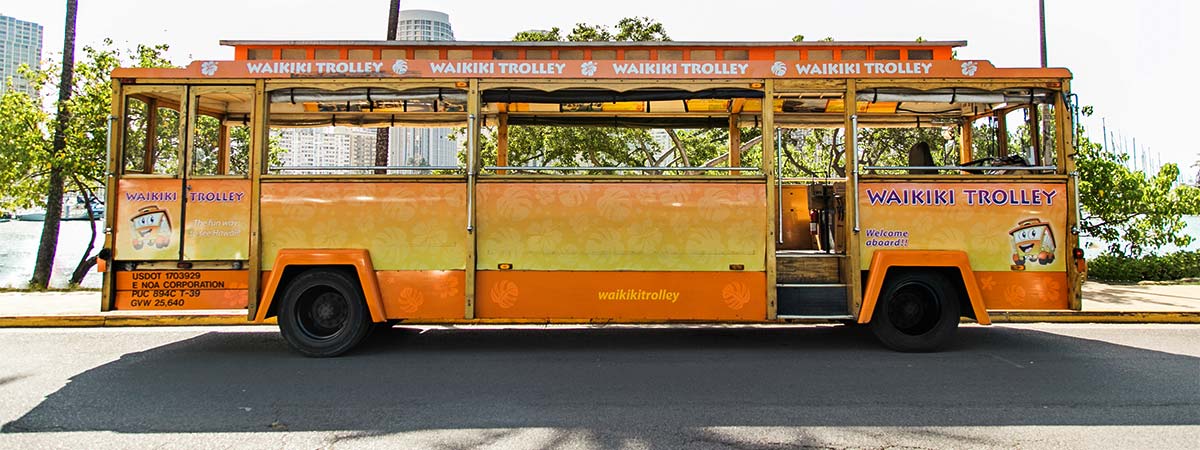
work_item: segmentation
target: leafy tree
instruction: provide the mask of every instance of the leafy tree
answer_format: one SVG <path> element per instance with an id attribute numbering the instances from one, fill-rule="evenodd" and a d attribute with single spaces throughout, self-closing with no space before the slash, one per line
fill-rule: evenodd
<path id="1" fill-rule="evenodd" d="M 110 40 L 105 40 L 102 47 L 83 46 L 83 58 L 75 65 L 67 87 L 71 94 L 59 102 L 59 110 L 70 113 L 52 115 L 41 109 L 39 100 L 13 90 L 7 90 L 0 99 L 0 206 L 7 208 L 25 208 L 33 206 L 51 191 L 56 171 L 63 182 L 57 200 L 48 198 L 46 221 L 50 222 L 61 216 L 62 198 L 67 190 L 78 193 L 88 207 L 98 198 L 97 188 L 103 186 L 107 160 L 106 149 L 107 129 L 112 90 L 109 73 L 123 63 L 140 67 L 167 67 L 171 65 L 161 55 L 168 47 L 141 45 L 129 52 L 114 50 Z M 37 90 L 49 86 L 59 68 L 52 66 L 39 70 L 24 68 L 25 76 Z M 91 244 L 95 239 L 97 222 L 93 222 L 92 238 L 82 260 L 77 266 L 71 282 L 77 284 L 95 262 Z M 55 146 L 51 131 L 59 118 L 66 118 L 62 130 L 62 151 L 54 151 Z M 35 274 L 31 287 L 45 288 L 49 281 L 49 266 L 44 279 Z M 52 243 L 57 244 L 56 232 Z M 53 212 L 50 205 L 58 205 Z"/>
<path id="2" fill-rule="evenodd" d="M 1079 192 L 1084 210 L 1081 226 L 1085 233 L 1110 242 L 1109 252 L 1117 256 L 1137 257 L 1167 244 L 1183 247 L 1191 243 L 1195 237 L 1182 233 L 1187 224 L 1181 219 L 1183 215 L 1200 214 L 1200 188 L 1177 184 L 1180 172 L 1176 164 L 1170 163 L 1161 167 L 1157 174 L 1148 175 L 1140 171 L 1130 170 L 1127 165 L 1129 156 L 1104 149 L 1102 145 L 1087 139 L 1082 126 L 1078 125 L 1078 143 L 1076 149 L 1075 163 L 1080 176 Z M 1090 116 L 1093 108 L 1086 106 L 1081 111 L 1083 115 Z"/>
<path id="3" fill-rule="evenodd" d="M 647 131 L 641 129 L 598 127 L 510 126 L 508 132 L 508 165 L 585 166 L 658 166 L 666 159 Z M 608 26 L 578 23 L 564 39 L 558 26 L 547 30 L 532 30 L 519 33 L 513 37 L 513 41 L 530 42 L 561 41 L 580 42 L 603 41 L 665 41 L 670 40 L 662 24 L 645 17 L 623 18 L 615 27 L 615 34 Z M 494 165 L 496 161 L 496 145 L 494 133 L 486 133 L 481 141 L 481 157 L 485 165 Z M 461 129 L 455 135 L 461 134 Z"/>
<path id="4" fill-rule="evenodd" d="M 540 30 L 535 30 L 523 31 L 514 36 L 513 41 L 526 42 L 530 42 L 563 41 L 559 27 L 555 27 L 548 31 Z"/>
<path id="5" fill-rule="evenodd" d="M 40 108 L 37 98 L 15 90 L 9 80 L 9 87 L 0 98 L 0 209 L 9 210 L 34 206 L 44 195 L 46 188 L 45 168 L 49 165 L 49 157 L 52 146 L 45 132 L 45 125 L 50 122 L 50 115 Z M 22 67 L 23 76 L 34 90 L 39 89 L 44 83 L 44 73 L 33 73 Z"/>
<path id="6" fill-rule="evenodd" d="M 794 35 L 791 39 L 792 42 L 800 42 L 804 41 L 805 37 L 805 36 L 801 34 L 796 34 L 798 35 Z"/>
<path id="7" fill-rule="evenodd" d="M 591 42 L 614 41 L 613 36 L 605 26 L 595 26 L 582 23 L 578 23 L 567 37 L 567 41 L 578 42 Z"/>
<path id="8" fill-rule="evenodd" d="M 667 34 L 663 25 L 657 21 L 646 17 L 633 17 L 620 20 L 617 26 L 617 32 L 612 40 L 617 41 L 670 41 L 671 39 Z"/>
<path id="9" fill-rule="evenodd" d="M 729 129 L 666 130 L 673 140 L 672 148 L 661 148 L 645 129 L 594 127 L 510 126 L 508 137 L 508 165 L 585 166 L 604 166 L 679 167 L 721 164 L 728 156 Z M 670 37 L 661 23 L 646 17 L 633 17 L 620 20 L 615 27 L 579 23 L 564 37 L 558 26 L 547 30 L 534 30 L 518 33 L 512 40 L 528 42 L 551 41 L 587 42 L 604 41 L 669 41 Z M 761 158 L 760 129 L 742 129 L 742 165 L 757 165 Z M 482 161 L 486 166 L 496 163 L 496 144 L 494 132 L 485 132 L 480 144 Z"/>
<path id="10" fill-rule="evenodd" d="M 1082 138 L 1077 150 L 1076 166 L 1080 174 L 1080 194 L 1085 213 L 1081 224 L 1086 233 L 1111 243 L 1109 251 L 1118 256 L 1140 256 L 1149 251 L 1168 244 L 1182 247 L 1191 244 L 1193 237 L 1182 232 L 1187 224 L 1181 219 L 1183 215 L 1200 214 L 1200 188 L 1176 184 L 1180 173 L 1178 166 L 1172 163 L 1162 166 L 1158 173 L 1149 176 L 1143 172 L 1130 170 L 1126 165 L 1128 155 L 1106 151 L 1101 145 Z"/>

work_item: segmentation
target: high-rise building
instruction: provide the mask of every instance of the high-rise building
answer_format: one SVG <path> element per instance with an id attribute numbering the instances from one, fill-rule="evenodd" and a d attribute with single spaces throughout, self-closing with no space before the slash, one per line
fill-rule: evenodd
<path id="1" fill-rule="evenodd" d="M 458 164 L 457 155 L 459 144 L 448 138 L 452 130 L 448 128 L 424 128 L 392 127 L 389 135 L 390 141 L 389 164 L 395 166 L 454 166 Z M 426 10 L 401 10 L 399 16 L 396 33 L 397 40 L 452 41 L 454 37 L 448 15 L 441 12 Z"/>
<path id="2" fill-rule="evenodd" d="M 301 129 L 284 129 L 279 132 L 280 145 L 287 150 L 281 157 L 281 163 L 285 166 L 327 167 L 332 166 L 374 166 L 374 149 L 376 133 L 374 129 L 342 127 L 322 127 Z M 452 130 L 448 128 L 424 128 L 392 127 L 389 134 L 389 166 L 457 166 L 458 143 L 448 138 Z M 435 11 L 419 10 L 400 10 L 397 32 L 397 40 L 413 40 L 442 41 L 454 39 L 447 14 Z M 332 170 L 304 173 L 335 173 L 344 171 Z M 413 173 L 407 170 L 396 173 Z M 360 171 L 350 171 L 354 173 L 367 173 Z"/>
<path id="3" fill-rule="evenodd" d="M 28 81 L 19 75 L 18 69 L 23 63 L 36 70 L 39 66 L 41 55 L 43 29 L 41 25 L 16 19 L 8 16 L 0 15 L 0 92 L 6 92 L 10 78 L 15 89 L 26 92 L 31 95 L 35 94 Z"/>
<path id="4" fill-rule="evenodd" d="M 396 37 L 397 40 L 444 41 L 455 41 L 448 15 L 442 12 L 427 10 L 402 10 L 399 14 Z"/>
<path id="5" fill-rule="evenodd" d="M 297 167 L 364 166 L 374 165 L 374 151 L 376 134 L 374 129 L 347 127 L 322 127 L 320 128 L 296 128 L 283 130 L 278 134 L 280 147 L 288 150 L 280 156 L 282 166 Z M 331 173 L 340 173 L 345 171 L 337 170 L 325 170 L 316 172 L 308 171 L 304 174 Z M 360 171 L 349 171 L 353 173 L 363 173 Z"/>
<path id="6" fill-rule="evenodd" d="M 657 144 L 657 157 L 661 157 L 663 153 L 674 151 L 674 143 L 666 129 L 650 129 L 648 131 L 652 140 Z"/>

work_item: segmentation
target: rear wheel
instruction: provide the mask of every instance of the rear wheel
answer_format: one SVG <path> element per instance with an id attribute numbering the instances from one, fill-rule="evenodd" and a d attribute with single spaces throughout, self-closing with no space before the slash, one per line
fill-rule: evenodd
<path id="1" fill-rule="evenodd" d="M 955 295 L 956 291 L 944 276 L 934 273 L 902 272 L 888 278 L 876 305 L 870 325 L 873 333 L 882 344 L 891 349 L 904 352 L 927 352 L 937 350 L 945 345 L 953 335 L 958 327 L 960 310 L 959 302 Z"/>
<path id="2" fill-rule="evenodd" d="M 318 357 L 330 357 L 340 355 L 353 348 L 367 335 L 371 327 L 369 316 L 358 281 L 343 271 L 324 269 L 313 269 L 296 276 L 284 291 L 278 321 L 282 335 L 292 348 L 305 356 Z"/>

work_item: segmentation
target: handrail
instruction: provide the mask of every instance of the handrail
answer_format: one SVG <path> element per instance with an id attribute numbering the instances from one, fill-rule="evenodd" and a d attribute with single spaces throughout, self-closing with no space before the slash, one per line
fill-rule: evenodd
<path id="1" fill-rule="evenodd" d="M 761 171 L 760 167 L 622 167 L 600 166 L 591 167 L 579 166 L 485 166 L 484 169 L 489 171 L 502 170 L 550 171 Z"/>
<path id="2" fill-rule="evenodd" d="M 118 167 L 124 163 L 120 162 L 113 162 L 114 157 L 112 144 L 114 124 L 119 118 L 111 114 L 107 116 L 107 129 L 105 139 L 105 148 L 107 160 L 106 177 L 106 182 L 109 186 L 113 185 L 113 179 L 119 169 Z M 108 225 L 107 217 L 110 211 L 107 207 L 105 210 L 105 224 L 104 233 L 109 233 L 112 231 Z"/>
<path id="3" fill-rule="evenodd" d="M 468 114 L 467 159 L 467 216 L 466 231 L 470 234 L 474 232 L 475 196 L 476 159 L 478 155 L 476 137 L 477 132 L 478 134 L 476 114 Z"/>
<path id="4" fill-rule="evenodd" d="M 863 166 L 861 170 L 951 170 L 974 171 L 1013 170 L 1032 170 L 1036 171 L 1055 170 L 1056 166 Z"/>
<path id="5" fill-rule="evenodd" d="M 852 189 L 857 202 L 859 183 L 859 176 L 861 169 L 858 163 L 858 117 L 856 113 L 851 116 L 852 149 L 851 154 L 854 169 L 852 175 Z M 861 231 L 860 220 L 860 212 L 857 205 L 853 205 L 854 217 L 854 225 L 853 230 L 856 234 Z"/>
<path id="6" fill-rule="evenodd" d="M 844 182 L 849 180 L 845 177 L 781 177 L 781 180 L 791 182 L 797 181 L 804 182 Z"/>
<path id="7" fill-rule="evenodd" d="M 774 132 L 776 139 L 776 157 L 775 161 L 777 192 L 776 202 L 777 208 L 777 244 L 784 244 L 783 229 L 783 203 L 782 199 L 783 189 L 782 162 L 782 135 L 777 127 Z"/>
<path id="8" fill-rule="evenodd" d="M 1071 233 L 1075 235 L 1079 235 L 1081 231 L 1079 225 L 1083 220 L 1082 215 L 1082 206 L 1080 200 L 1080 189 L 1079 185 L 1080 179 L 1080 175 L 1078 171 L 1072 171 L 1068 175 L 1074 179 L 1074 183 L 1069 184 L 1074 187 L 1073 188 L 1075 212 L 1075 222 L 1071 227 Z"/>
<path id="9" fill-rule="evenodd" d="M 273 171 L 282 171 L 286 170 L 295 171 L 338 170 L 460 170 L 464 167 L 456 166 L 277 166 L 268 168 Z"/>

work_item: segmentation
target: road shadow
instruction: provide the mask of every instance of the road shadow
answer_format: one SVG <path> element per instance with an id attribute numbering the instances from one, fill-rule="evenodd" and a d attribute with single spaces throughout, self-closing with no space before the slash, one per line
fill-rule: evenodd
<path id="1" fill-rule="evenodd" d="M 1020 328 L 966 326 L 960 330 L 957 344 L 946 353 L 904 354 L 884 350 L 860 327 L 821 326 L 785 328 L 428 329 L 395 328 L 374 336 L 356 352 L 336 359 L 308 359 L 290 352 L 277 332 L 214 332 L 132 354 L 77 375 L 25 415 L 0 427 L 2 433 L 53 431 L 177 432 L 348 431 L 347 439 L 413 431 L 552 428 L 588 434 L 602 447 L 620 446 L 623 438 L 655 436 L 658 429 L 690 430 L 656 446 L 723 442 L 711 430 L 721 427 L 886 426 L 911 427 L 1031 425 L 1200 425 L 1200 359 Z"/>

